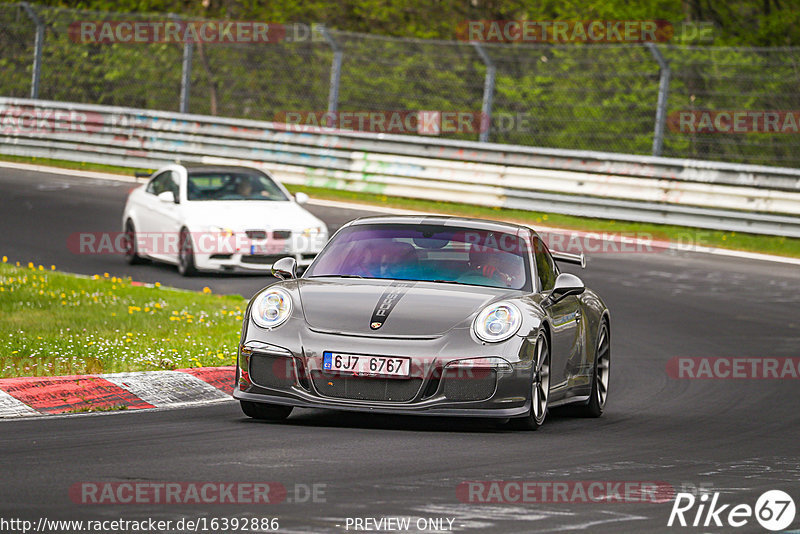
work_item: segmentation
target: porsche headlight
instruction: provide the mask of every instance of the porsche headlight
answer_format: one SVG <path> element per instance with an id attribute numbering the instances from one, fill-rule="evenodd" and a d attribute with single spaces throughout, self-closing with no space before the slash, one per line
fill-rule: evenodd
<path id="1" fill-rule="evenodd" d="M 520 311 L 515 305 L 508 302 L 499 302 L 491 305 L 484 309 L 476 318 L 473 325 L 473 329 L 477 337 L 482 340 L 488 342 L 498 342 L 506 340 L 515 334 L 520 328 L 522 321 L 522 316 Z"/>
<path id="2" fill-rule="evenodd" d="M 274 328 L 281 325 L 290 317 L 292 310 L 292 299 L 288 292 L 280 288 L 276 288 L 265 291 L 258 296 L 251 309 L 251 314 L 254 321 L 258 326 L 265 328 Z"/>

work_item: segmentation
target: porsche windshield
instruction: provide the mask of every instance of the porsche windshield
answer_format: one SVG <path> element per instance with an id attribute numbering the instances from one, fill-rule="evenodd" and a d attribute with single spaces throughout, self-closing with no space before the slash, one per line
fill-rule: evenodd
<path id="1" fill-rule="evenodd" d="M 205 171 L 189 173 L 187 187 L 187 197 L 188 201 L 236 200 L 284 201 L 289 199 L 277 184 L 267 176 L 256 171 L 249 172 L 245 171 L 222 171 L 216 172 Z"/>
<path id="2" fill-rule="evenodd" d="M 514 289 L 530 289 L 530 271 L 525 240 L 512 234 L 486 230 L 433 225 L 374 224 L 352 225 L 338 233 L 326 247 L 308 271 L 305 277 L 347 277 L 429 281 Z"/>

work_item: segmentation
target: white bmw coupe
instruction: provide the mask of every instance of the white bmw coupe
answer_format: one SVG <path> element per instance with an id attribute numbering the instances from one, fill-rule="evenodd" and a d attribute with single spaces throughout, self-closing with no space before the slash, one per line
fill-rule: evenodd
<path id="1" fill-rule="evenodd" d="M 187 166 L 174 164 L 163 167 L 150 176 L 146 183 L 134 189 L 128 196 L 122 219 L 123 230 L 127 236 L 125 257 L 130 264 L 149 259 L 175 264 L 182 275 L 188 276 L 200 271 L 221 271 L 252 270 L 270 272 L 274 261 L 288 255 L 294 257 L 300 267 L 308 266 L 327 241 L 329 231 L 324 223 L 301 206 L 309 199 L 305 193 L 297 193 L 294 198 L 284 187 L 265 172 L 254 168 L 233 166 Z"/>

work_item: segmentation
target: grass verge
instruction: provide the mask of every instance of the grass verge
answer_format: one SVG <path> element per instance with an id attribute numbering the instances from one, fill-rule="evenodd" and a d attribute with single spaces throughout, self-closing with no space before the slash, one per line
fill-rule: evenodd
<path id="1" fill-rule="evenodd" d="M 49 376 L 154 370 L 234 364 L 246 301 L 242 297 L 217 295 L 164 288 L 159 285 L 143 285 L 105 274 L 85 277 L 57 272 L 53 266 L 11 266 L 3 256 L 0 266 L 0 377 Z"/>
<path id="2" fill-rule="evenodd" d="M 565 215 L 477 206 L 450 202 L 391 197 L 368 193 L 286 184 L 291 192 L 303 191 L 317 198 L 361 203 L 367 206 L 380 206 L 472 217 L 509 220 L 532 226 L 548 226 L 587 231 L 637 234 L 654 239 L 676 242 L 689 248 L 693 246 L 714 247 L 800 258 L 800 239 L 792 238 L 690 228 L 677 226 L 587 218 Z M 39 158 L 30 158 L 0 155 L 0 160 L 130 175 L 136 170 L 141 170 L 104 165 Z"/>

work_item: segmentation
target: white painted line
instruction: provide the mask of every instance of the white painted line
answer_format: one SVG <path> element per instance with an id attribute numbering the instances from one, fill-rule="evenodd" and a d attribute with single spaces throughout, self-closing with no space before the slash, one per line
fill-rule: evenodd
<path id="1" fill-rule="evenodd" d="M 198 378 L 187 373 L 172 371 L 154 371 L 150 372 L 140 372 L 105 374 L 99 376 L 130 392 L 145 401 L 157 407 L 192 404 L 193 403 L 215 401 L 231 398 L 230 396 Z"/>
<path id="2" fill-rule="evenodd" d="M 774 262 L 796 265 L 800 265 L 800 258 L 785 257 L 759 253 L 695 245 L 684 245 L 672 242 L 629 237 L 633 232 L 625 232 L 617 233 L 609 231 L 584 231 L 536 224 L 534 229 L 541 232 L 549 232 L 575 235 L 582 238 L 589 237 L 600 238 L 606 235 L 613 236 L 611 241 L 642 246 L 650 246 L 684 252 L 698 253 Z M 324 207 L 369 211 L 379 213 L 403 215 L 438 215 L 456 217 L 458 216 L 450 214 L 422 211 L 416 211 L 364 204 L 320 199 L 312 199 L 307 203 Z M 509 222 L 515 221 L 498 218 L 497 220 Z"/>
<path id="3" fill-rule="evenodd" d="M 706 254 L 796 265 L 800 265 L 800 258 L 795 258 L 721 248 L 696 246 L 689 248 L 676 243 L 649 241 L 653 245 L 678 251 Z M 134 176 L 70 169 L 64 169 L 55 167 L 0 161 L 0 167 L 81 177 L 139 183 Z M 368 204 L 320 199 L 311 199 L 308 203 L 312 205 L 399 215 L 434 215 L 455 216 L 451 214 L 401 209 Z M 534 229 L 549 232 L 568 233 L 572 232 L 580 236 L 603 234 L 603 232 L 579 231 L 556 227 L 542 226 L 537 224 Z M 649 242 L 639 240 L 633 240 L 638 244 L 644 245 Z"/>
<path id="4" fill-rule="evenodd" d="M 0 167 L 37 172 L 95 179 L 120 181 L 129 182 L 138 182 L 134 175 L 128 176 L 124 175 L 75 169 L 67 169 L 53 166 L 39 165 L 11 162 L 0 161 Z"/>
<path id="5" fill-rule="evenodd" d="M 8 393 L 0 389 L 0 418 L 20 417 L 31 416 L 39 416 L 44 415 L 15 398 Z"/>
<path id="6" fill-rule="evenodd" d="M 452 215 L 418 211 L 365 204 L 353 202 L 336 201 L 332 200 L 311 198 L 308 202 L 308 204 L 324 207 L 331 207 L 344 209 L 368 211 L 379 213 L 402 215 L 435 215 L 454 216 Z"/>

